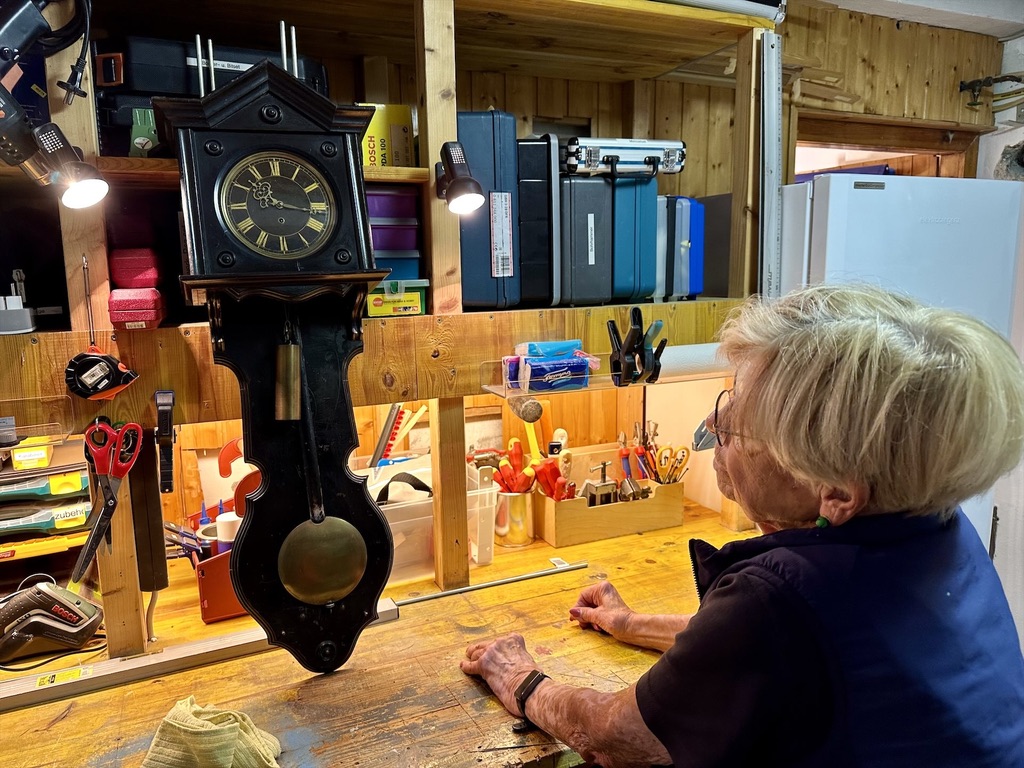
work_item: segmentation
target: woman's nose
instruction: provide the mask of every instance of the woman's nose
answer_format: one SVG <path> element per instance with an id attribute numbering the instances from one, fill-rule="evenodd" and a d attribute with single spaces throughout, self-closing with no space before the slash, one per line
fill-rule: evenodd
<path id="1" fill-rule="evenodd" d="M 714 431 L 715 412 L 711 411 L 706 417 L 704 421 L 705 428 L 709 431 L 713 433 Z"/>

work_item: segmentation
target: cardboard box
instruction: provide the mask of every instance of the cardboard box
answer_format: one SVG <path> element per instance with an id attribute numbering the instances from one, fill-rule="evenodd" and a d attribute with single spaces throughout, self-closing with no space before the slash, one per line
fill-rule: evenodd
<path id="1" fill-rule="evenodd" d="M 362 141 L 362 156 L 364 168 L 376 168 L 392 166 L 409 167 L 416 165 L 413 141 L 412 108 L 406 105 L 380 104 L 366 104 L 376 108 Z"/>
<path id="2" fill-rule="evenodd" d="M 426 313 L 426 292 L 429 285 L 429 280 L 386 280 L 370 293 L 367 299 L 367 316 L 372 317 L 385 317 L 421 315 Z"/>

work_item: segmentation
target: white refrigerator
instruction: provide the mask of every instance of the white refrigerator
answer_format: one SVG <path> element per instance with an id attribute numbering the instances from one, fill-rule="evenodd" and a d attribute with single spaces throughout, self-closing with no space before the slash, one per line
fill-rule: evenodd
<path id="1" fill-rule="evenodd" d="M 1017 276 L 1024 267 L 1024 182 L 987 180 L 844 174 L 824 174 L 809 182 L 782 187 L 781 293 L 806 284 L 852 282 L 868 282 L 906 293 L 926 303 L 971 313 L 1010 339 L 1013 326 L 1024 321 L 1024 301 Z M 993 496 L 991 491 L 962 505 L 987 547 L 990 543 Z"/>

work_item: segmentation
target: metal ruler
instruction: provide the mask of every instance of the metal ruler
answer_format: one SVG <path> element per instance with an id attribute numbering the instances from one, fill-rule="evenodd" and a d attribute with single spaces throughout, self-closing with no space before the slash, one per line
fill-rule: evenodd
<path id="1" fill-rule="evenodd" d="M 760 140 L 762 173 L 760 195 L 760 250 L 759 291 L 765 298 L 775 298 L 781 295 L 782 249 L 781 237 L 782 221 L 781 191 L 782 177 L 782 37 L 774 32 L 765 32 L 761 38 L 761 121 Z"/>

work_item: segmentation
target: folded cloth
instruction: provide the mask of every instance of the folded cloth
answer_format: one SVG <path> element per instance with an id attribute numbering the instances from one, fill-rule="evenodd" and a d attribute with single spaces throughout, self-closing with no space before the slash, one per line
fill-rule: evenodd
<path id="1" fill-rule="evenodd" d="M 159 726 L 143 763 L 143 768 L 279 768 L 276 759 L 281 753 L 280 741 L 271 734 L 256 727 L 248 716 L 241 712 L 201 706 L 191 697 L 177 702 Z"/>

